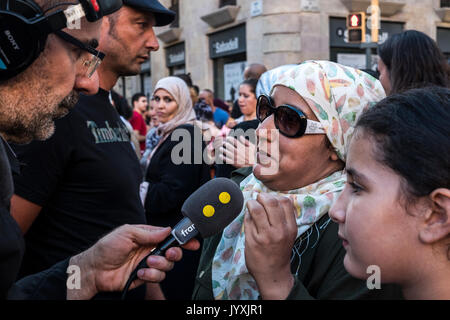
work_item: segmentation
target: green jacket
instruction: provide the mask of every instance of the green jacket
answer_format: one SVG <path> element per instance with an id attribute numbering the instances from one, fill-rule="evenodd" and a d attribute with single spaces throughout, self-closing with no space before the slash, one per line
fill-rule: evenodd
<path id="1" fill-rule="evenodd" d="M 301 253 L 301 263 L 298 258 L 293 260 L 291 264 L 291 270 L 295 279 L 294 285 L 287 299 L 301 300 L 312 299 L 402 299 L 401 289 L 396 285 L 381 284 L 381 289 L 375 289 L 369 290 L 365 280 L 358 280 L 349 275 L 344 267 L 343 262 L 345 251 L 338 236 L 338 225 L 330 220 L 329 216 L 325 215 L 311 228 L 312 232 L 308 239 L 304 236 L 296 240 Z M 212 288 L 212 264 L 214 255 L 222 235 L 220 234 L 204 240 L 202 252 L 193 293 L 193 300 L 214 300 Z M 251 168 L 243 168 L 233 171 L 232 180 L 239 183 L 251 172 Z"/>

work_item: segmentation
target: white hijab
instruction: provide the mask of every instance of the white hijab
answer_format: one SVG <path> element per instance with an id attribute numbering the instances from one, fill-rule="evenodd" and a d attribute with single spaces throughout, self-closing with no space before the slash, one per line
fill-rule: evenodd
<path id="1" fill-rule="evenodd" d="M 185 82 L 181 79 L 177 77 L 170 76 L 170 77 L 163 78 L 158 81 L 154 90 L 154 94 L 158 89 L 163 89 L 167 91 L 174 99 L 177 104 L 178 108 L 174 118 L 163 124 L 158 127 L 158 134 L 164 138 L 168 136 L 175 128 L 183 124 L 189 123 L 193 123 L 196 119 L 194 110 L 192 106 L 192 102 L 189 89 Z"/>
<path id="2" fill-rule="evenodd" d="M 150 162 L 152 156 L 174 129 L 183 124 L 190 124 L 197 125 L 196 116 L 193 107 L 189 89 L 185 82 L 180 78 L 171 76 L 160 79 L 157 83 L 153 93 L 154 94 L 157 90 L 162 89 L 166 90 L 173 98 L 177 104 L 178 108 L 174 117 L 166 123 L 162 123 L 158 126 L 157 133 L 161 138 L 149 157 L 148 162 Z"/>

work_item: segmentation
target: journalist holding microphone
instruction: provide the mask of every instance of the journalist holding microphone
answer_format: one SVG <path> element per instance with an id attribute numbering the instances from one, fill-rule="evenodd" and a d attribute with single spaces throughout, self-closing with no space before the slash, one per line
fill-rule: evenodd
<path id="1" fill-rule="evenodd" d="M 45 271 L 27 277 L 14 284 L 24 251 L 24 244 L 20 229 L 9 213 L 11 196 L 14 192 L 11 171 L 17 171 L 19 166 L 7 142 L 27 143 L 34 139 L 45 140 L 53 134 L 54 120 L 65 115 L 76 103 L 72 91 L 87 94 L 95 94 L 98 90 L 98 79 L 96 69 L 105 55 L 94 48 L 99 43 L 101 18 L 119 9 L 123 5 L 121 0 L 110 1 L 102 0 L 92 1 L 80 0 L 78 5 L 70 6 L 62 0 L 45 0 L 31 1 L 6 0 L 0 4 L 0 111 L 0 219 L 0 295 L 12 299 L 88 299 L 101 291 L 122 291 L 131 271 L 148 253 L 169 235 L 170 229 L 143 225 L 123 225 L 107 235 L 83 252 L 58 263 Z M 155 257 L 147 260 L 148 267 L 137 273 L 139 280 L 132 283 L 133 288 L 144 281 L 159 282 L 172 267 L 174 262 L 181 259 L 182 253 L 180 248 L 170 248 L 163 257 Z M 66 285 L 68 266 L 77 266 L 81 277 L 79 288 L 69 290 Z M 195 239 L 184 246 L 189 249 L 198 249 L 199 245 Z M 80 29 L 66 28 L 80 18 Z"/>

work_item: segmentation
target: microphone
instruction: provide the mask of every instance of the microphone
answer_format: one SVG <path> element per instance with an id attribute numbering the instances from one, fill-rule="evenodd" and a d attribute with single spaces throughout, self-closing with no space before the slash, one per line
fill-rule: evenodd
<path id="1" fill-rule="evenodd" d="M 184 244 L 198 235 L 204 238 L 212 236 L 220 232 L 233 221 L 242 210 L 244 201 L 242 192 L 237 184 L 231 180 L 226 178 L 216 178 L 211 180 L 203 185 L 188 197 L 181 208 L 181 212 L 184 217 L 173 229 L 170 236 L 153 250 L 143 259 L 140 262 L 130 275 L 122 293 L 122 300 L 124 299 L 132 282 L 137 279 L 137 270 L 147 267 L 146 259 L 151 255 L 155 255 L 164 256 L 167 249 Z"/>

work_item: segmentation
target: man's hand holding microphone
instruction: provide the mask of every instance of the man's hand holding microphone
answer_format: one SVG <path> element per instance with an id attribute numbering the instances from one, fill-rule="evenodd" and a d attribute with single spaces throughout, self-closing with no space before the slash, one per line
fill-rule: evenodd
<path id="1" fill-rule="evenodd" d="M 199 241 L 193 237 L 199 235 L 206 238 L 221 232 L 228 224 L 232 222 L 243 208 L 243 195 L 238 185 L 229 179 L 217 178 L 206 183 L 191 195 L 185 202 L 181 210 L 184 217 L 173 229 L 144 225 L 125 225 L 118 228 L 98 241 L 94 246 L 70 259 L 69 266 L 78 266 L 81 278 L 79 289 L 67 289 L 67 299 L 76 300 L 89 299 L 99 292 L 112 291 L 122 291 L 122 298 L 124 299 L 128 290 L 136 287 L 146 282 L 158 283 L 165 279 L 165 273 L 172 269 L 175 262 L 182 259 L 182 251 L 180 247 L 190 250 L 198 250 L 200 246 Z"/>
<path id="2" fill-rule="evenodd" d="M 124 287 L 130 274 L 144 257 L 170 234 L 171 229 L 145 225 L 125 225 L 116 229 L 97 242 L 94 246 L 70 259 L 69 265 L 74 265 L 80 267 L 81 284 L 79 289 L 67 289 L 67 300 L 82 300 L 89 299 L 99 292 L 110 291 L 121 291 Z M 182 250 L 178 247 L 172 247 L 166 251 L 164 256 L 149 256 L 146 260 L 148 268 L 140 269 L 137 275 L 138 279 L 132 284 L 131 288 L 137 287 L 145 282 L 161 282 L 165 277 L 165 273 L 171 270 L 176 262 L 182 259 Z M 200 245 L 197 239 L 192 239 L 182 247 L 189 250 L 197 250 Z"/>

